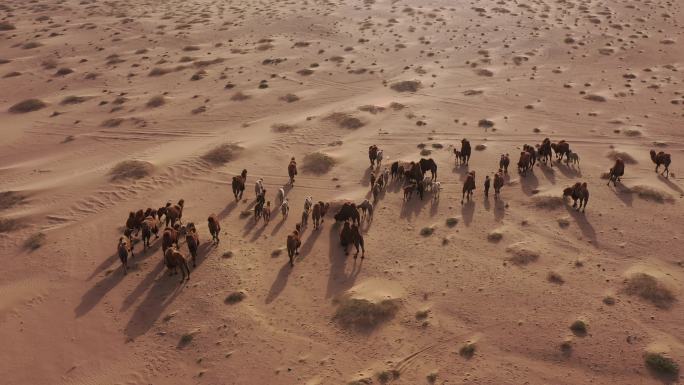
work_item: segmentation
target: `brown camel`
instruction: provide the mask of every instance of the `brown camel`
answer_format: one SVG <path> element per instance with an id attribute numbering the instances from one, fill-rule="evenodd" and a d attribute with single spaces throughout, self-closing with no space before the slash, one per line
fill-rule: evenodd
<path id="1" fill-rule="evenodd" d="M 587 183 L 581 183 L 577 182 L 572 186 L 564 189 L 563 194 L 563 198 L 570 196 L 573 201 L 573 206 L 578 212 L 581 208 L 584 213 L 588 202 L 589 198 L 589 193 Z M 579 208 L 577 203 L 579 200 Z"/>
<path id="2" fill-rule="evenodd" d="M 504 173 L 507 174 L 508 167 L 510 163 L 510 159 L 509 154 L 502 154 L 500 158 L 499 164 L 499 168 L 501 171 L 502 169 Z"/>
<path id="3" fill-rule="evenodd" d="M 170 206 L 166 208 L 166 219 L 165 223 L 168 228 L 169 225 L 173 226 L 176 221 L 181 221 L 184 204 L 184 199 L 180 199 L 176 205 Z"/>
<path id="4" fill-rule="evenodd" d="M 329 203 L 325 203 L 321 201 L 317 202 L 319 203 L 314 204 L 312 210 L 313 228 L 315 229 L 319 228 L 322 223 L 323 223 L 324 217 L 326 213 L 329 208 Z"/>
<path id="5" fill-rule="evenodd" d="M 130 253 L 130 257 L 134 257 L 132 245 L 129 239 L 125 236 L 121 236 L 119 240 L 117 248 L 119 257 L 121 261 L 124 275 L 127 274 L 127 270 L 128 268 L 127 263 Z"/>
<path id="6" fill-rule="evenodd" d="M 294 266 L 294 257 L 299 254 L 299 248 L 301 245 L 300 234 L 298 230 L 294 230 L 292 234 L 288 235 L 286 244 L 290 263 L 291 266 Z"/>
<path id="7" fill-rule="evenodd" d="M 234 176 L 232 179 L 231 185 L 235 200 L 238 201 L 243 198 L 242 197 L 245 189 L 245 183 L 246 181 L 241 177 L 243 176 Z"/>
<path id="8" fill-rule="evenodd" d="M 608 181 L 607 185 L 609 185 L 611 181 L 615 184 L 613 185 L 616 186 L 617 181 L 620 181 L 620 179 L 624 174 L 625 165 L 623 160 L 621 158 L 617 158 L 613 167 L 609 170 L 609 174 Z"/>
<path id="9" fill-rule="evenodd" d="M 504 179 L 501 170 L 494 175 L 494 180 L 493 184 L 494 190 L 494 197 L 497 198 L 500 196 L 500 191 L 504 184 Z"/>
<path id="10" fill-rule="evenodd" d="M 549 138 L 545 138 L 542 143 L 541 145 L 537 145 L 538 149 L 538 153 L 540 161 L 547 163 L 547 160 L 550 164 L 552 160 L 552 147 L 551 142 Z M 552 163 L 551 166 L 552 168 Z"/>
<path id="11" fill-rule="evenodd" d="M 467 196 L 469 202 L 471 198 L 474 190 L 475 190 L 476 186 L 475 179 L 475 171 L 472 171 L 468 173 L 466 180 L 464 183 L 462 193 L 462 200 L 461 202 L 463 205 L 465 197 Z"/>
<path id="12" fill-rule="evenodd" d="M 208 218 L 208 225 L 209 231 L 212 236 L 213 241 L 217 244 L 219 243 L 219 237 L 221 228 L 220 223 L 216 215 L 215 214 L 211 214 Z"/>
<path id="13" fill-rule="evenodd" d="M 289 183 L 293 186 L 295 181 L 295 176 L 298 174 L 297 169 L 297 164 L 294 157 L 292 157 L 288 166 Z"/>
<path id="14" fill-rule="evenodd" d="M 196 267 L 196 263 L 197 253 L 200 242 L 195 226 L 190 222 L 186 227 L 187 231 L 186 234 L 186 241 L 192 260 L 193 267 Z"/>
<path id="15" fill-rule="evenodd" d="M 375 166 L 375 163 L 377 159 L 378 151 L 379 150 L 377 145 L 371 145 L 368 150 L 368 154 L 370 162 L 371 167 Z"/>
<path id="16" fill-rule="evenodd" d="M 349 202 L 345 202 L 339 210 L 334 216 L 336 222 L 343 222 L 350 221 L 359 225 L 360 225 L 360 215 L 355 204 Z"/>
<path id="17" fill-rule="evenodd" d="M 166 227 L 163 232 L 162 237 L 162 250 L 164 254 L 168 248 L 175 244 L 176 247 L 178 247 L 179 229 L 179 225 L 177 224 L 173 227 Z"/>
<path id="18" fill-rule="evenodd" d="M 520 156 L 518 164 L 517 163 L 519 173 L 523 174 L 524 175 L 531 167 L 531 157 L 530 153 L 526 151 L 521 151 Z"/>
<path id="19" fill-rule="evenodd" d="M 340 233 L 340 241 L 341 245 L 344 249 L 345 255 L 348 255 L 348 246 L 354 245 L 356 249 L 356 253 L 354 256 L 355 260 L 357 258 L 359 250 L 363 251 L 362 252 L 362 259 L 365 257 L 364 240 L 357 225 L 351 225 L 346 221 Z"/>
<path id="20" fill-rule="evenodd" d="M 182 275 L 180 283 L 183 283 L 186 278 L 186 273 L 188 281 L 190 278 L 190 272 L 187 263 L 186 259 L 180 251 L 175 247 L 169 247 L 164 253 L 164 261 L 166 266 L 170 273 L 169 275 L 176 275 L 180 268 Z"/>
<path id="21" fill-rule="evenodd" d="M 663 165 L 665 169 L 660 175 L 666 175 L 666 177 L 669 177 L 669 166 L 671 163 L 671 155 L 662 151 L 656 153 L 655 149 L 650 151 L 650 156 L 652 160 L 656 165 L 655 172 L 657 173 L 660 166 Z"/>
<path id="22" fill-rule="evenodd" d="M 150 240 L 153 233 L 155 235 L 155 239 L 159 238 L 158 231 L 159 233 L 159 223 L 155 216 L 150 216 L 146 217 L 142 224 L 142 236 L 144 247 L 144 249 L 150 247 Z"/>
<path id="23" fill-rule="evenodd" d="M 461 142 L 461 148 L 460 153 L 461 163 L 467 165 L 469 164 L 469 160 L 471 156 L 471 152 L 472 152 L 470 143 L 467 139 L 463 138 Z"/>
<path id="24" fill-rule="evenodd" d="M 551 146 L 556 155 L 557 160 L 561 161 L 566 154 L 570 151 L 569 143 L 568 143 L 564 140 L 562 140 L 557 143 L 552 143 Z"/>

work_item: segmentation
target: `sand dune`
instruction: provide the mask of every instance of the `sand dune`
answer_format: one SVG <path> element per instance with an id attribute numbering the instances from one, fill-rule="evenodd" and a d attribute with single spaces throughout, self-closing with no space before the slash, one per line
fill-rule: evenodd
<path id="1" fill-rule="evenodd" d="M 680 252 L 684 189 L 678 168 L 684 155 L 681 27 L 684 17 L 680 3 L 666 0 L 461 1 L 417 0 L 166 1 L 8 0 L 0 3 L 0 246 L 3 270 L 0 282 L 0 375 L 3 384 L 513 384 L 654 384 L 682 382 L 677 366 L 684 364 L 683 258 Z M 190 279 L 182 284 L 163 267 L 161 240 L 153 237 L 146 251 L 137 235 L 127 275 L 123 274 L 116 247 L 130 211 L 160 207 L 184 199 L 182 222 L 196 224 L 200 241 Z M 441 191 L 404 201 L 403 181 L 393 181 L 377 195 L 372 220 L 361 223 L 366 258 L 344 254 L 333 215 L 348 201 L 374 200 L 370 178 L 396 162 L 418 161 L 422 156 L 436 161 Z M 580 163 L 539 163 L 523 176 L 516 169 L 523 144 L 538 145 L 545 138 L 567 141 Z M 320 228 L 314 230 L 311 216 L 301 234 L 300 253 L 290 268 L 285 241 L 300 221 L 307 196 L 332 204 Z M 496 173 L 501 154 L 511 155 L 500 198 L 483 197 L 484 176 Z M 271 210 L 270 223 L 254 220 L 256 180 L 262 179 Z M 577 212 L 563 190 L 585 181 L 591 194 L 585 213 Z M 655 174 L 650 149 L 671 153 L 670 178 Z M 618 157 L 626 162 L 625 174 L 615 187 L 604 178 Z M 244 169 L 248 171 L 243 199 L 234 200 L 230 181 Z M 463 184 L 472 170 L 476 175 L 474 198 L 461 204 Z M 221 222 L 220 243 L 213 244 L 206 222 L 211 213 Z M 464 137 L 473 148 L 468 166 L 454 161 Z M 381 166 L 369 169 L 368 148 L 375 143 L 384 152 Z M 288 185 L 288 162 L 294 156 L 300 169 L 293 186 Z M 276 194 L 283 187 L 291 210 L 283 217 Z M 190 254 L 184 237 L 179 251 Z"/>

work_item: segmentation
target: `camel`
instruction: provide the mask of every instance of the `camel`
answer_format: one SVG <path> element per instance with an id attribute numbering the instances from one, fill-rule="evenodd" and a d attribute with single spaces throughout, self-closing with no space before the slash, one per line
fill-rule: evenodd
<path id="1" fill-rule="evenodd" d="M 578 167 L 580 162 L 580 158 L 579 156 L 576 152 L 570 151 L 569 150 L 566 156 L 566 165 L 569 165 L 571 162 L 574 166 L 576 164 Z"/>
<path id="2" fill-rule="evenodd" d="M 294 230 L 292 234 L 288 235 L 286 243 L 291 268 L 294 266 L 294 257 L 299 254 L 299 248 L 301 245 L 300 235 L 298 230 Z"/>
<path id="3" fill-rule="evenodd" d="M 258 223 L 258 220 L 263 217 L 264 203 L 263 201 L 259 201 L 255 204 L 254 211 L 254 218 L 255 224 Z"/>
<path id="4" fill-rule="evenodd" d="M 453 152 L 455 156 L 455 164 L 457 165 L 462 164 L 462 156 L 461 152 L 454 147 L 453 150 Z"/>
<path id="5" fill-rule="evenodd" d="M 350 245 L 354 245 L 356 249 L 356 253 L 353 258 L 356 259 L 360 248 L 362 252 L 362 260 L 365 256 L 365 252 L 363 236 L 361 234 L 357 225 L 351 225 L 346 221 L 340 233 L 340 241 L 341 245 L 344 249 L 345 255 L 348 255 L 348 248 Z"/>
<path id="6" fill-rule="evenodd" d="M 551 146 L 556 155 L 557 160 L 561 161 L 566 154 L 570 151 L 569 144 L 564 140 L 562 140 L 557 143 L 552 143 Z"/>
<path id="7" fill-rule="evenodd" d="M 165 206 L 161 207 L 157 210 L 157 217 L 161 224 L 162 219 L 162 215 L 166 216 L 166 215 L 168 208 L 172 205 L 172 201 L 168 201 Z"/>
<path id="8" fill-rule="evenodd" d="M 169 224 L 173 227 L 176 221 L 181 221 L 184 204 L 184 199 L 180 199 L 176 205 L 166 207 L 166 225 L 168 228 Z"/>
<path id="9" fill-rule="evenodd" d="M 440 192 L 442 188 L 441 186 L 441 182 L 437 181 L 432 185 L 432 187 L 431 191 L 433 195 L 433 199 L 436 201 L 440 199 L 439 198 Z"/>
<path id="10" fill-rule="evenodd" d="M 286 197 L 280 207 L 280 209 L 284 219 L 288 216 L 289 212 L 289 203 L 287 198 Z"/>
<path id="11" fill-rule="evenodd" d="M 400 162 L 396 161 L 392 163 L 390 167 L 391 179 L 393 180 L 401 175 L 399 172 L 399 163 Z"/>
<path id="12" fill-rule="evenodd" d="M 261 195 L 264 190 L 263 183 L 263 179 L 260 178 L 256 181 L 255 186 L 255 195 L 257 198 Z"/>
<path id="13" fill-rule="evenodd" d="M 589 198 L 589 193 L 587 183 L 581 183 L 577 182 L 574 186 L 570 187 L 564 189 L 563 194 L 563 198 L 570 196 L 573 200 L 573 206 L 578 212 L 581 208 L 584 213 L 588 202 Z M 579 207 L 577 203 L 579 199 Z"/>
<path id="14" fill-rule="evenodd" d="M 373 216 L 373 211 L 374 207 L 372 203 L 367 199 L 357 206 L 361 211 L 361 217 L 362 219 L 366 219 L 369 223 L 372 222 Z"/>
<path id="15" fill-rule="evenodd" d="M 611 181 L 615 184 L 613 185 L 616 186 L 617 181 L 620 181 L 620 179 L 624 174 L 624 170 L 625 166 L 624 162 L 621 158 L 617 158 L 613 167 L 609 170 L 609 174 L 608 181 L 607 185 L 609 185 Z"/>
<path id="16" fill-rule="evenodd" d="M 334 217 L 336 222 L 343 222 L 350 221 L 360 225 L 360 215 L 354 203 L 345 202 Z"/>
<path id="17" fill-rule="evenodd" d="M 268 224 L 269 220 L 270 222 L 271 209 L 271 205 L 270 201 L 267 201 L 266 204 L 265 208 L 262 211 L 262 215 L 265 223 Z"/>
<path id="18" fill-rule="evenodd" d="M 471 147 L 470 143 L 467 139 L 463 138 L 461 142 L 461 149 L 460 151 L 461 163 L 468 165 L 469 164 L 469 160 L 471 156 Z"/>
<path id="19" fill-rule="evenodd" d="M 545 163 L 548 161 L 552 168 L 552 147 L 551 142 L 549 138 L 545 138 L 542 143 L 541 145 L 537 145 L 538 147 L 538 151 L 539 159 Z"/>
<path id="20" fill-rule="evenodd" d="M 431 158 L 427 159 L 423 158 L 421 158 L 419 162 L 420 168 L 421 166 L 421 171 L 423 176 L 428 171 L 430 171 L 431 175 L 431 180 L 436 180 L 437 178 L 437 165 L 435 161 Z"/>
<path id="21" fill-rule="evenodd" d="M 212 236 L 212 240 L 217 244 L 219 243 L 219 238 L 221 227 L 217 217 L 215 214 L 211 214 L 208 218 L 208 225 L 209 231 Z"/>
<path id="22" fill-rule="evenodd" d="M 462 200 L 461 202 L 463 205 L 465 197 L 467 196 L 468 200 L 470 201 L 472 195 L 474 190 L 476 189 L 475 176 L 475 171 L 472 171 L 468 173 L 466 180 L 464 183 L 462 193 Z"/>
<path id="23" fill-rule="evenodd" d="M 508 153 L 506 154 L 502 154 L 500 158 L 499 164 L 499 168 L 501 171 L 502 169 L 504 173 L 507 174 L 508 167 L 510 163 L 510 158 Z"/>
<path id="24" fill-rule="evenodd" d="M 369 185 L 371 190 L 373 190 L 376 181 L 376 177 L 374 172 L 371 172 L 369 178 L 370 183 Z"/>
<path id="25" fill-rule="evenodd" d="M 382 175 L 383 184 L 386 189 L 390 179 L 390 172 L 388 168 L 386 167 L 385 167 L 383 172 Z"/>
<path id="26" fill-rule="evenodd" d="M 671 154 L 661 151 L 656 154 L 656 150 L 650 150 L 650 155 L 651 159 L 656 165 L 655 172 L 657 173 L 660 166 L 663 165 L 665 168 L 661 175 L 665 175 L 666 173 L 666 178 L 669 178 L 669 166 L 671 163 Z"/>
<path id="27" fill-rule="evenodd" d="M 125 236 L 121 236 L 119 240 L 117 248 L 119 257 L 121 261 L 124 275 L 128 274 L 127 273 L 128 267 L 127 262 L 130 254 L 131 259 L 133 256 L 133 249 L 132 244 L 129 239 Z"/>
<path id="28" fill-rule="evenodd" d="M 158 231 L 159 233 L 159 223 L 156 218 L 156 215 L 151 215 L 146 217 L 142 224 L 142 237 L 143 241 L 144 249 L 150 247 L 150 240 L 153 233 L 155 235 L 155 239 L 159 238 Z"/>
<path id="29" fill-rule="evenodd" d="M 383 150 L 378 150 L 376 158 L 376 166 L 379 168 L 383 159 L 383 154 L 384 156 Z"/>
<path id="30" fill-rule="evenodd" d="M 372 191 L 373 198 L 374 202 L 377 202 L 379 198 L 380 193 L 382 189 L 383 188 L 379 185 L 381 184 L 376 183 L 373 188 Z"/>
<path id="31" fill-rule="evenodd" d="M 193 267 L 196 267 L 196 261 L 198 248 L 200 244 L 199 238 L 194 224 L 190 223 L 187 227 L 186 237 L 186 241 L 190 254 L 191 254 Z"/>
<path id="32" fill-rule="evenodd" d="M 234 176 L 232 179 L 232 191 L 234 195 L 236 202 L 242 199 L 243 194 L 245 189 L 245 180 L 241 177 L 243 176 Z"/>
<path id="33" fill-rule="evenodd" d="M 494 176 L 493 186 L 494 188 L 494 197 L 497 198 L 500 196 L 500 191 L 504 184 L 504 180 L 503 176 L 499 170 Z"/>
<path id="34" fill-rule="evenodd" d="M 133 232 L 137 236 L 141 229 L 142 223 L 146 216 L 142 209 L 135 212 L 130 212 L 126 222 L 126 229 L 131 229 L 130 233 L 132 236 Z"/>
<path id="35" fill-rule="evenodd" d="M 520 157 L 517 165 L 519 173 L 523 174 L 524 175 L 531 167 L 531 156 L 528 151 L 523 151 L 520 153 Z"/>
<path id="36" fill-rule="evenodd" d="M 180 251 L 175 247 L 169 247 L 164 253 L 164 261 L 166 266 L 170 273 L 169 275 L 175 275 L 180 268 L 182 275 L 180 283 L 182 284 L 186 278 L 186 273 L 188 281 L 190 278 L 190 272 L 187 263 L 186 259 Z"/>
<path id="37" fill-rule="evenodd" d="M 379 150 L 377 145 L 371 145 L 368 150 L 368 154 L 370 162 L 370 168 L 374 167 L 377 159 L 378 154 L 378 150 Z"/>
<path id="38" fill-rule="evenodd" d="M 321 201 L 313 205 L 312 212 L 313 226 L 315 230 L 320 227 L 324 220 L 324 217 L 329 207 L 329 203 L 325 203 Z"/>
<path id="39" fill-rule="evenodd" d="M 307 196 L 305 199 L 304 206 L 304 210 L 308 211 L 312 208 L 313 204 L 313 200 L 312 196 Z"/>
<path id="40" fill-rule="evenodd" d="M 415 162 L 411 162 L 408 166 L 410 166 L 405 171 L 405 175 L 408 180 L 417 183 L 422 180 L 424 175 L 422 171 L 422 169 L 420 163 Z"/>
<path id="41" fill-rule="evenodd" d="M 403 187 L 404 195 L 404 201 L 409 201 L 411 198 L 414 191 L 415 190 L 417 189 L 417 185 L 415 183 L 411 183 Z"/>
<path id="42" fill-rule="evenodd" d="M 162 249 L 163 253 L 174 244 L 178 247 L 179 229 L 179 225 L 177 224 L 173 227 L 166 227 L 163 232 L 162 239 Z"/>
<path id="43" fill-rule="evenodd" d="M 289 164 L 288 163 L 288 168 L 289 182 L 291 186 L 293 186 L 295 181 L 295 176 L 298 174 L 297 169 L 297 165 L 294 157 L 292 157 Z"/>
<path id="44" fill-rule="evenodd" d="M 285 197 L 285 193 L 284 188 L 279 188 L 277 195 L 277 199 L 278 205 L 281 205 L 284 201 Z"/>
<path id="45" fill-rule="evenodd" d="M 310 210 L 308 210 L 305 208 L 302 213 L 301 222 L 301 227 L 303 228 L 307 227 L 308 223 L 309 213 L 310 215 Z"/>
<path id="46" fill-rule="evenodd" d="M 523 145 L 523 150 L 529 153 L 530 155 L 530 167 L 534 167 L 536 163 L 537 157 L 537 152 L 534 147 L 526 144 Z"/>

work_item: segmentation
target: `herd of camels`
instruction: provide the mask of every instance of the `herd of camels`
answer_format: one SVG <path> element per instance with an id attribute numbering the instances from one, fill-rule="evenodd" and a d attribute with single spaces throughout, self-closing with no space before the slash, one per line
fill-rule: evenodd
<path id="1" fill-rule="evenodd" d="M 355 258 L 362 252 L 361 259 L 365 256 L 364 239 L 361 230 L 362 221 L 372 221 L 374 205 L 378 201 L 380 193 L 391 183 L 403 183 L 404 201 L 409 201 L 415 193 L 422 201 L 425 192 L 430 192 L 433 199 L 439 199 L 441 184 L 437 179 L 437 163 L 432 159 L 421 158 L 418 162 L 395 162 L 381 170 L 383 151 L 373 144 L 368 150 L 370 165 L 370 186 L 373 202 L 368 199 L 359 204 L 343 202 L 334 216 L 335 222 L 344 222 L 340 234 L 340 244 L 347 255 L 349 247 L 354 246 L 356 250 Z M 129 257 L 133 257 L 134 238 L 139 237 L 142 241 L 144 250 L 148 249 L 153 234 L 158 239 L 163 222 L 161 246 L 164 263 L 172 276 L 181 270 L 181 283 L 191 276 L 187 258 L 180 250 L 179 241 L 185 239 L 192 264 L 196 266 L 197 251 L 200 244 L 197 229 L 193 223 L 182 224 L 184 200 L 180 199 L 175 205 L 169 202 L 158 209 L 148 208 L 129 213 L 124 233 L 119 240 L 117 249 L 122 264 L 123 274 L 127 273 Z M 565 157 L 566 164 L 579 164 L 579 155 L 570 149 L 569 143 L 563 140 L 554 144 L 547 137 L 542 143 L 534 146 L 524 145 L 517 164 L 518 171 L 523 178 L 536 164 L 543 164 L 553 167 L 553 159 L 560 163 Z M 296 224 L 296 229 L 287 235 L 286 242 L 290 265 L 294 267 L 294 257 L 299 254 L 302 232 L 308 224 L 308 217 L 312 217 L 314 231 L 319 228 L 332 204 L 321 201 L 314 202 L 312 196 L 306 196 L 301 221 Z M 254 209 L 255 223 L 262 219 L 266 225 L 271 217 L 271 202 L 266 200 L 266 191 L 261 178 L 255 182 L 256 203 Z M 563 198 L 570 197 L 576 210 L 584 212 L 589 199 L 589 190 L 586 182 L 578 182 L 563 190 Z M 502 154 L 493 182 L 495 200 L 499 197 L 510 162 L 509 154 Z M 664 165 L 661 175 L 669 177 L 670 154 L 651 150 L 649 155 L 656 166 L 655 173 Z M 247 169 L 233 177 L 231 185 L 236 202 L 242 199 L 247 179 Z M 625 163 L 621 158 L 617 158 L 607 174 L 608 184 L 617 185 L 625 170 Z M 471 199 L 476 186 L 475 171 L 469 171 L 463 184 L 461 203 Z M 453 149 L 457 164 L 468 165 L 471 155 L 471 146 L 468 140 L 462 139 L 460 150 Z M 213 244 L 218 244 L 221 227 L 218 217 L 212 213 L 207 220 Z M 289 215 L 289 203 L 283 187 L 276 192 L 276 202 L 284 220 Z M 287 166 L 290 187 L 294 187 L 297 165 L 294 156 Z M 488 196 L 491 181 L 487 175 L 484 184 L 484 195 Z"/>

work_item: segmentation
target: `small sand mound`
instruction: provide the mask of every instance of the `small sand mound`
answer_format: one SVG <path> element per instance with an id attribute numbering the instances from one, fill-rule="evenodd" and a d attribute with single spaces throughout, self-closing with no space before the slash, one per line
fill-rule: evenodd
<path id="1" fill-rule="evenodd" d="M 317 174 L 324 174 L 328 172 L 333 168 L 336 163 L 335 159 L 328 155 L 321 152 L 315 152 L 304 156 L 303 162 L 302 169 L 306 172 Z"/>
<path id="2" fill-rule="evenodd" d="M 421 87 L 422 86 L 420 81 L 414 80 L 410 80 L 412 81 L 402 81 L 394 83 L 390 86 L 391 89 L 398 92 L 417 92 Z"/>
<path id="3" fill-rule="evenodd" d="M 296 128 L 296 126 L 294 125 L 280 123 L 276 123 L 271 126 L 271 128 L 273 132 L 282 133 L 293 132 Z"/>
<path id="4" fill-rule="evenodd" d="M 36 111 L 46 107 L 47 105 L 46 103 L 38 99 L 29 99 L 20 102 L 10 107 L 9 110 L 10 113 L 26 113 Z"/>
<path id="5" fill-rule="evenodd" d="M 124 179 L 140 179 L 148 176 L 154 171 L 154 167 L 150 162 L 135 160 L 127 160 L 119 163 L 113 167 L 109 174 L 112 181 Z"/>
<path id="6" fill-rule="evenodd" d="M 518 242 L 507 246 L 506 251 L 511 255 L 508 260 L 514 264 L 521 266 L 534 262 L 538 260 L 540 256 L 538 252 L 532 249 L 527 242 Z"/>
<path id="7" fill-rule="evenodd" d="M 640 198 L 644 200 L 651 201 L 659 203 L 673 203 L 675 198 L 667 192 L 648 185 L 637 185 L 630 188 L 630 191 L 635 194 Z"/>
<path id="8" fill-rule="evenodd" d="M 630 155 L 630 154 L 623 151 L 612 150 L 606 155 L 608 159 L 615 160 L 619 158 L 623 160 L 626 164 L 634 164 L 638 163 L 635 158 Z"/>
<path id="9" fill-rule="evenodd" d="M 378 106 L 372 105 L 364 105 L 357 108 L 361 111 L 368 112 L 374 115 L 382 112 L 385 111 L 385 107 Z"/>
<path id="10" fill-rule="evenodd" d="M 627 294 L 639 297 L 651 303 L 660 308 L 670 308 L 676 300 L 671 290 L 665 286 L 654 277 L 645 273 L 635 273 L 625 280 L 625 286 L 624 290 Z"/>
<path id="11" fill-rule="evenodd" d="M 336 123 L 339 127 L 349 129 L 357 129 L 362 127 L 366 124 L 364 122 L 350 114 L 337 112 L 329 115 L 324 119 Z"/>
<path id="12" fill-rule="evenodd" d="M 158 95 L 151 98 L 146 104 L 147 107 L 152 108 L 156 108 L 161 106 L 165 104 L 166 103 L 166 99 L 162 95 Z"/>
<path id="13" fill-rule="evenodd" d="M 535 207 L 549 210 L 556 209 L 563 206 L 564 202 L 563 198 L 559 196 L 543 195 L 537 195 L 532 198 L 532 202 Z"/>
<path id="14" fill-rule="evenodd" d="M 23 227 L 23 225 L 20 221 L 16 219 L 4 218 L 0 218 L 0 233 L 6 233 L 14 231 L 19 229 Z"/>
<path id="15" fill-rule="evenodd" d="M 597 94 L 589 94 L 584 97 L 584 99 L 591 101 L 598 102 L 606 102 L 607 100 L 607 98 L 601 95 Z"/>
<path id="16" fill-rule="evenodd" d="M 88 99 L 87 97 L 77 96 L 71 95 L 73 96 L 68 96 L 63 99 L 60 103 L 60 105 L 68 105 L 79 104 L 84 102 Z"/>
<path id="17" fill-rule="evenodd" d="M 14 28 L 16 27 L 12 24 L 6 21 L 1 21 L 0 24 L 0 31 L 8 31 L 16 29 Z"/>
<path id="18" fill-rule="evenodd" d="M 231 143 L 224 143 L 214 148 L 203 155 L 201 159 L 210 163 L 214 165 L 222 165 L 227 163 L 234 159 L 241 150 L 242 152 L 242 148 L 238 145 Z"/>
<path id="19" fill-rule="evenodd" d="M 0 210 L 8 209 L 25 202 L 26 198 L 25 196 L 13 191 L 5 191 L 0 193 Z"/>
<path id="20" fill-rule="evenodd" d="M 288 103 L 296 102 L 297 101 L 301 99 L 296 95 L 291 93 L 289 93 L 285 95 L 281 97 L 280 96 L 280 100 L 284 101 Z"/>
<path id="21" fill-rule="evenodd" d="M 372 329 L 385 322 L 393 318 L 399 309 L 399 305 L 397 300 L 387 299 L 375 303 L 366 299 L 346 298 L 338 301 L 338 308 L 333 318 L 336 321 L 345 328 L 360 330 L 367 330 Z"/>

